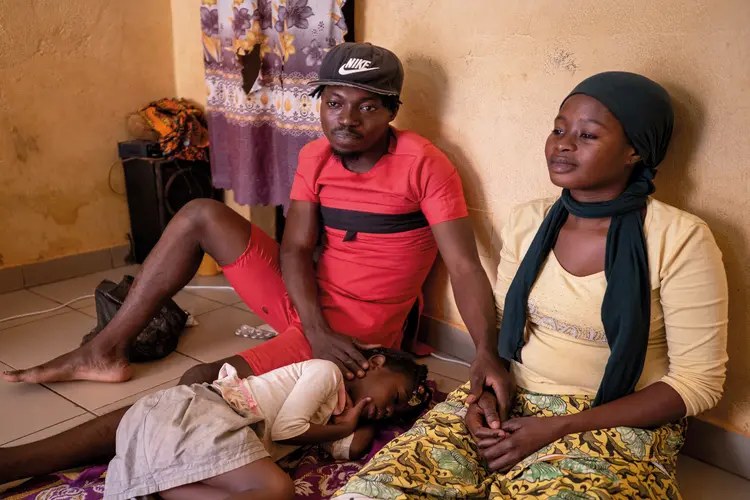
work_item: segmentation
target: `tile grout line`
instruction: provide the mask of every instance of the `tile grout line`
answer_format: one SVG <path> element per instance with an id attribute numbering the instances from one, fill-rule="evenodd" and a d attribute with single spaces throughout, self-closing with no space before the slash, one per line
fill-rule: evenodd
<path id="1" fill-rule="evenodd" d="M 74 405 L 77 408 L 81 410 L 85 413 L 93 414 L 91 411 L 61 394 L 55 391 L 46 385 L 41 383 L 33 384 L 41 387 L 55 395 Z M 0 445 L 1 446 L 16 440 L 21 439 L 27 436 L 35 433 L 40 432 L 53 426 L 81 416 L 82 415 L 77 415 L 64 420 L 30 433 L 23 436 L 20 436 L 12 440 Z M 6 362 L 1 362 L 7 366 L 8 366 L 14 370 L 18 370 L 15 366 L 11 365 Z"/>
<path id="2" fill-rule="evenodd" d="M 213 300 L 211 299 L 207 299 L 201 295 L 190 290 L 187 290 L 183 287 L 182 289 L 175 293 L 175 295 L 180 292 L 183 292 L 195 297 L 198 297 L 203 298 L 207 300 Z M 188 286 L 190 285 L 185 285 Z M 218 301 L 213 301 L 216 302 Z"/>
<path id="3" fill-rule="evenodd" d="M 51 388 L 47 384 L 41 383 L 39 385 L 43 387 L 54 394 L 69 402 L 75 406 L 81 409 L 90 414 L 90 410 L 89 410 L 83 406 Z"/>
<path id="4" fill-rule="evenodd" d="M 30 317 L 16 319 L 27 319 L 28 321 L 5 327 L 0 327 L 0 332 L 8 332 L 16 328 L 25 327 L 33 323 L 54 318 L 56 316 L 60 316 L 74 312 L 81 312 L 67 306 L 66 307 L 57 311 L 53 313 L 45 313 L 50 315 L 48 317 L 44 314 L 38 314 L 35 319 L 29 319 Z M 4 362 L 1 360 L 0 358 L 0 362 Z"/>
<path id="5" fill-rule="evenodd" d="M 99 416 L 89 411 L 85 411 L 83 414 L 77 415 L 44 427 L 35 431 L 15 438 L 9 441 L 2 443 L 0 443 L 0 447 L 3 447 L 21 439 L 23 439 L 37 433 L 42 432 L 50 428 L 81 417 L 87 414 L 95 417 Z"/>
<path id="6" fill-rule="evenodd" d="M 99 416 L 94 412 L 102 407 L 96 408 L 92 410 L 85 407 L 64 395 L 48 385 L 43 383 L 35 384 L 40 386 L 59 397 L 72 404 L 77 408 L 95 416 Z M 207 300 L 220 306 L 218 308 L 203 313 L 194 317 L 198 318 L 206 314 L 225 308 L 234 306 L 221 303 L 204 297 L 198 296 L 202 299 Z M 175 352 L 189 359 L 202 364 L 206 362 L 192 356 L 175 348 Z M 67 314 L 73 312 L 77 312 L 82 314 L 86 314 L 79 311 L 68 306 L 59 311 L 62 314 Z M 28 290 L 29 292 L 34 294 L 39 297 L 49 300 L 58 304 L 63 305 L 58 301 L 29 290 Z M 51 319 L 52 317 L 41 317 L 18 326 L 25 326 L 36 321 L 43 319 Z M 133 396 L 134 395 L 130 395 L 102 406 L 103 407 L 108 406 Z M 1 360 L 1 362 L 13 370 L 17 370 L 17 367 Z M 139 392 L 147 391 L 161 384 L 156 384 L 155 386 L 145 389 Z M 39 432 L 49 427 L 45 427 L 34 432 Z M 24 438 L 26 436 L 21 436 L 11 441 Z M 70 417 L 72 418 L 76 418 L 81 415 L 77 415 L 76 417 Z M 16 327 L 10 327 L 9 330 Z M 179 380 L 180 376 L 175 378 Z M 62 422 L 69 420 L 71 419 L 67 419 Z"/>
<path id="7" fill-rule="evenodd" d="M 135 394 L 130 395 L 107 404 L 100 406 L 93 410 L 86 410 L 97 418 L 100 417 L 117 410 L 116 409 L 104 414 L 104 415 L 100 415 L 96 412 L 101 409 L 110 406 L 115 405 L 120 402 L 146 392 L 150 391 L 155 388 L 162 385 L 175 381 L 179 382 L 181 377 L 177 377 L 158 384 L 150 388 L 140 391 Z M 122 407 L 118 408 L 122 410 Z"/>
<path id="8" fill-rule="evenodd" d="M 183 288 L 176 293 L 182 292 L 190 295 L 196 297 L 206 300 L 208 300 L 215 303 L 220 304 L 225 307 L 234 307 L 235 305 L 244 302 L 241 300 L 232 304 L 228 304 L 206 297 L 196 292 L 190 291 Z M 223 290 L 226 291 L 228 290 Z M 248 312 L 250 311 L 245 311 Z"/>
<path id="9" fill-rule="evenodd" d="M 174 297 L 181 292 L 188 294 L 192 296 L 218 304 L 222 306 L 227 306 L 227 304 L 208 298 L 196 293 L 194 293 L 190 291 L 183 288 L 174 294 L 171 298 L 174 300 Z M 188 286 L 190 285 L 185 285 Z"/>
<path id="10" fill-rule="evenodd" d="M 43 287 L 45 286 L 58 284 L 96 274 L 105 273 L 110 271 L 132 266 L 137 264 L 127 264 L 122 266 L 111 267 L 97 271 L 86 273 L 55 281 L 28 286 L 24 283 L 24 288 L 20 289 L 28 291 L 40 297 L 62 304 L 62 303 L 55 299 L 42 294 L 33 289 Z"/>
<path id="11" fill-rule="evenodd" d="M 25 290 L 41 298 L 55 302 L 60 305 L 64 304 L 64 302 L 60 302 L 57 300 L 39 293 L 36 290 L 32 289 L 37 287 L 32 287 L 34 288 L 26 288 L 22 289 Z M 68 308 L 70 308 L 69 305 Z"/>
<path id="12" fill-rule="evenodd" d="M 238 304 L 242 303 L 244 305 L 243 301 L 239 303 L 228 306 L 242 311 L 247 312 L 251 314 L 256 314 L 251 310 L 245 309 L 237 305 Z M 248 308 L 250 307 L 248 306 L 247 306 Z"/>
<path id="13" fill-rule="evenodd" d="M 181 351 L 177 348 L 173 351 L 179 354 L 195 361 L 202 364 L 203 364 L 207 363 L 203 361 L 192 356 Z"/>
<path id="14" fill-rule="evenodd" d="M 183 308 L 183 311 L 187 312 L 191 316 L 197 319 L 203 316 L 220 310 L 226 308 L 234 308 L 234 306 L 225 304 L 200 296 L 194 296 L 214 303 L 219 305 L 219 307 L 201 313 L 197 315 L 194 314 L 188 310 Z M 185 329 L 192 328 L 187 326 L 186 325 Z M 249 313 L 255 314 L 251 312 L 242 310 Z M 177 305 L 182 308 L 179 304 Z"/>

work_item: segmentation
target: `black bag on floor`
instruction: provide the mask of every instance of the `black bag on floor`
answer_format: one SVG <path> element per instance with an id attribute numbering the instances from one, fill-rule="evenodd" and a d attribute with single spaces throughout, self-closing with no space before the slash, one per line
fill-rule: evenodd
<path id="1" fill-rule="evenodd" d="M 143 362 L 152 361 L 164 358 L 176 349 L 179 338 L 187 322 L 188 314 L 184 311 L 172 300 L 168 299 L 156 315 L 137 337 L 129 347 L 128 358 L 130 362 Z M 108 280 L 103 280 L 97 287 L 95 291 L 95 298 L 97 317 L 97 326 L 88 334 L 83 337 L 82 345 L 90 341 L 110 322 L 122 305 L 135 278 L 125 275 L 121 282 L 117 284 Z"/>

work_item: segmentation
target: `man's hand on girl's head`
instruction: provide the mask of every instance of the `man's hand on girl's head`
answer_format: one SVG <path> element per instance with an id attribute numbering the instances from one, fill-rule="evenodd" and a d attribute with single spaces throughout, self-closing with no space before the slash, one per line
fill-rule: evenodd
<path id="1" fill-rule="evenodd" d="M 369 363 L 359 350 L 358 345 L 351 337 L 338 333 L 328 329 L 327 331 L 311 332 L 307 335 L 308 339 L 311 346 L 314 358 L 327 360 L 331 361 L 337 365 L 347 380 L 353 380 L 355 375 L 360 378 L 364 377 L 367 369 L 369 369 Z"/>

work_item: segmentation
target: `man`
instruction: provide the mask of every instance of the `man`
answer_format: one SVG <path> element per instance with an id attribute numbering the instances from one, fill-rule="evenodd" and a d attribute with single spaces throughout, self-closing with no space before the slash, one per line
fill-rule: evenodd
<path id="1" fill-rule="evenodd" d="M 166 299 L 184 287 L 194 275 L 205 251 L 222 266 L 226 277 L 252 310 L 281 333 L 275 338 L 239 355 L 189 369 L 181 383 L 212 382 L 223 362 L 230 362 L 243 378 L 311 358 L 328 359 L 338 364 L 347 378 L 363 376 L 369 365 L 356 347 L 367 343 L 399 348 L 407 325 L 421 309 L 421 288 L 439 250 L 448 269 L 458 308 L 477 346 L 477 357 L 472 366 L 472 388 L 477 397 L 487 385 L 497 394 L 508 394 L 512 383 L 496 352 L 495 308 L 491 287 L 479 260 L 459 177 L 451 162 L 427 140 L 411 132 L 393 130 L 389 124 L 397 115 L 404 71 L 396 55 L 385 49 L 367 44 L 344 43 L 330 50 L 323 63 L 313 96 L 321 96 L 321 122 L 325 137 L 309 144 L 301 150 L 282 247 L 223 204 L 205 200 L 192 202 L 177 214 L 142 267 L 123 306 L 107 327 L 88 344 L 37 367 L 3 374 L 4 379 L 15 382 L 45 382 L 81 379 L 114 382 L 126 380 L 131 376 L 125 349 Z M 57 436 L 24 446 L 0 449 L 0 482 L 110 458 L 114 454 L 115 432 L 125 408 L 99 418 Z M 323 249 L 316 267 L 313 257 L 321 223 L 323 228 Z"/>

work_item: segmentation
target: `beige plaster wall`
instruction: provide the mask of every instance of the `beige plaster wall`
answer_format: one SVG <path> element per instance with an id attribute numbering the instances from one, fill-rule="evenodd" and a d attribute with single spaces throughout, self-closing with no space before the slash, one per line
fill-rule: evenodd
<path id="1" fill-rule="evenodd" d="M 638 71 L 666 85 L 676 102 L 677 124 L 670 155 L 660 170 L 657 197 L 699 215 L 709 223 L 724 254 L 731 293 L 729 350 L 731 359 L 725 397 L 719 407 L 703 418 L 734 431 L 750 435 L 750 307 L 747 290 L 750 286 L 750 174 L 748 168 L 750 147 L 750 3 L 746 0 L 632 0 L 528 1 L 524 0 L 358 0 L 356 37 L 394 49 L 405 64 L 406 78 L 403 108 L 396 124 L 424 134 L 446 152 L 460 169 L 485 265 L 493 280 L 499 252 L 497 234 L 513 204 L 557 192 L 548 181 L 542 150 L 559 102 L 576 83 L 595 72 L 613 69 Z M 429 315 L 460 325 L 443 269 L 437 268 L 428 286 Z"/>
<path id="2" fill-rule="evenodd" d="M 205 83 L 204 73 L 200 13 L 201 0 L 170 0 L 171 11 L 176 92 L 178 96 L 192 100 L 201 106 L 206 106 L 208 88 Z"/>
<path id="3" fill-rule="evenodd" d="M 0 267 L 17 265 L 124 244 L 129 227 L 125 197 L 111 192 L 108 181 L 109 168 L 117 159 L 116 142 L 127 138 L 125 123 L 127 114 L 155 99 L 175 94 L 169 0 L 26 0 L 22 1 L 0 0 Z M 112 176 L 115 189 L 123 191 L 121 169 L 116 168 Z"/>

